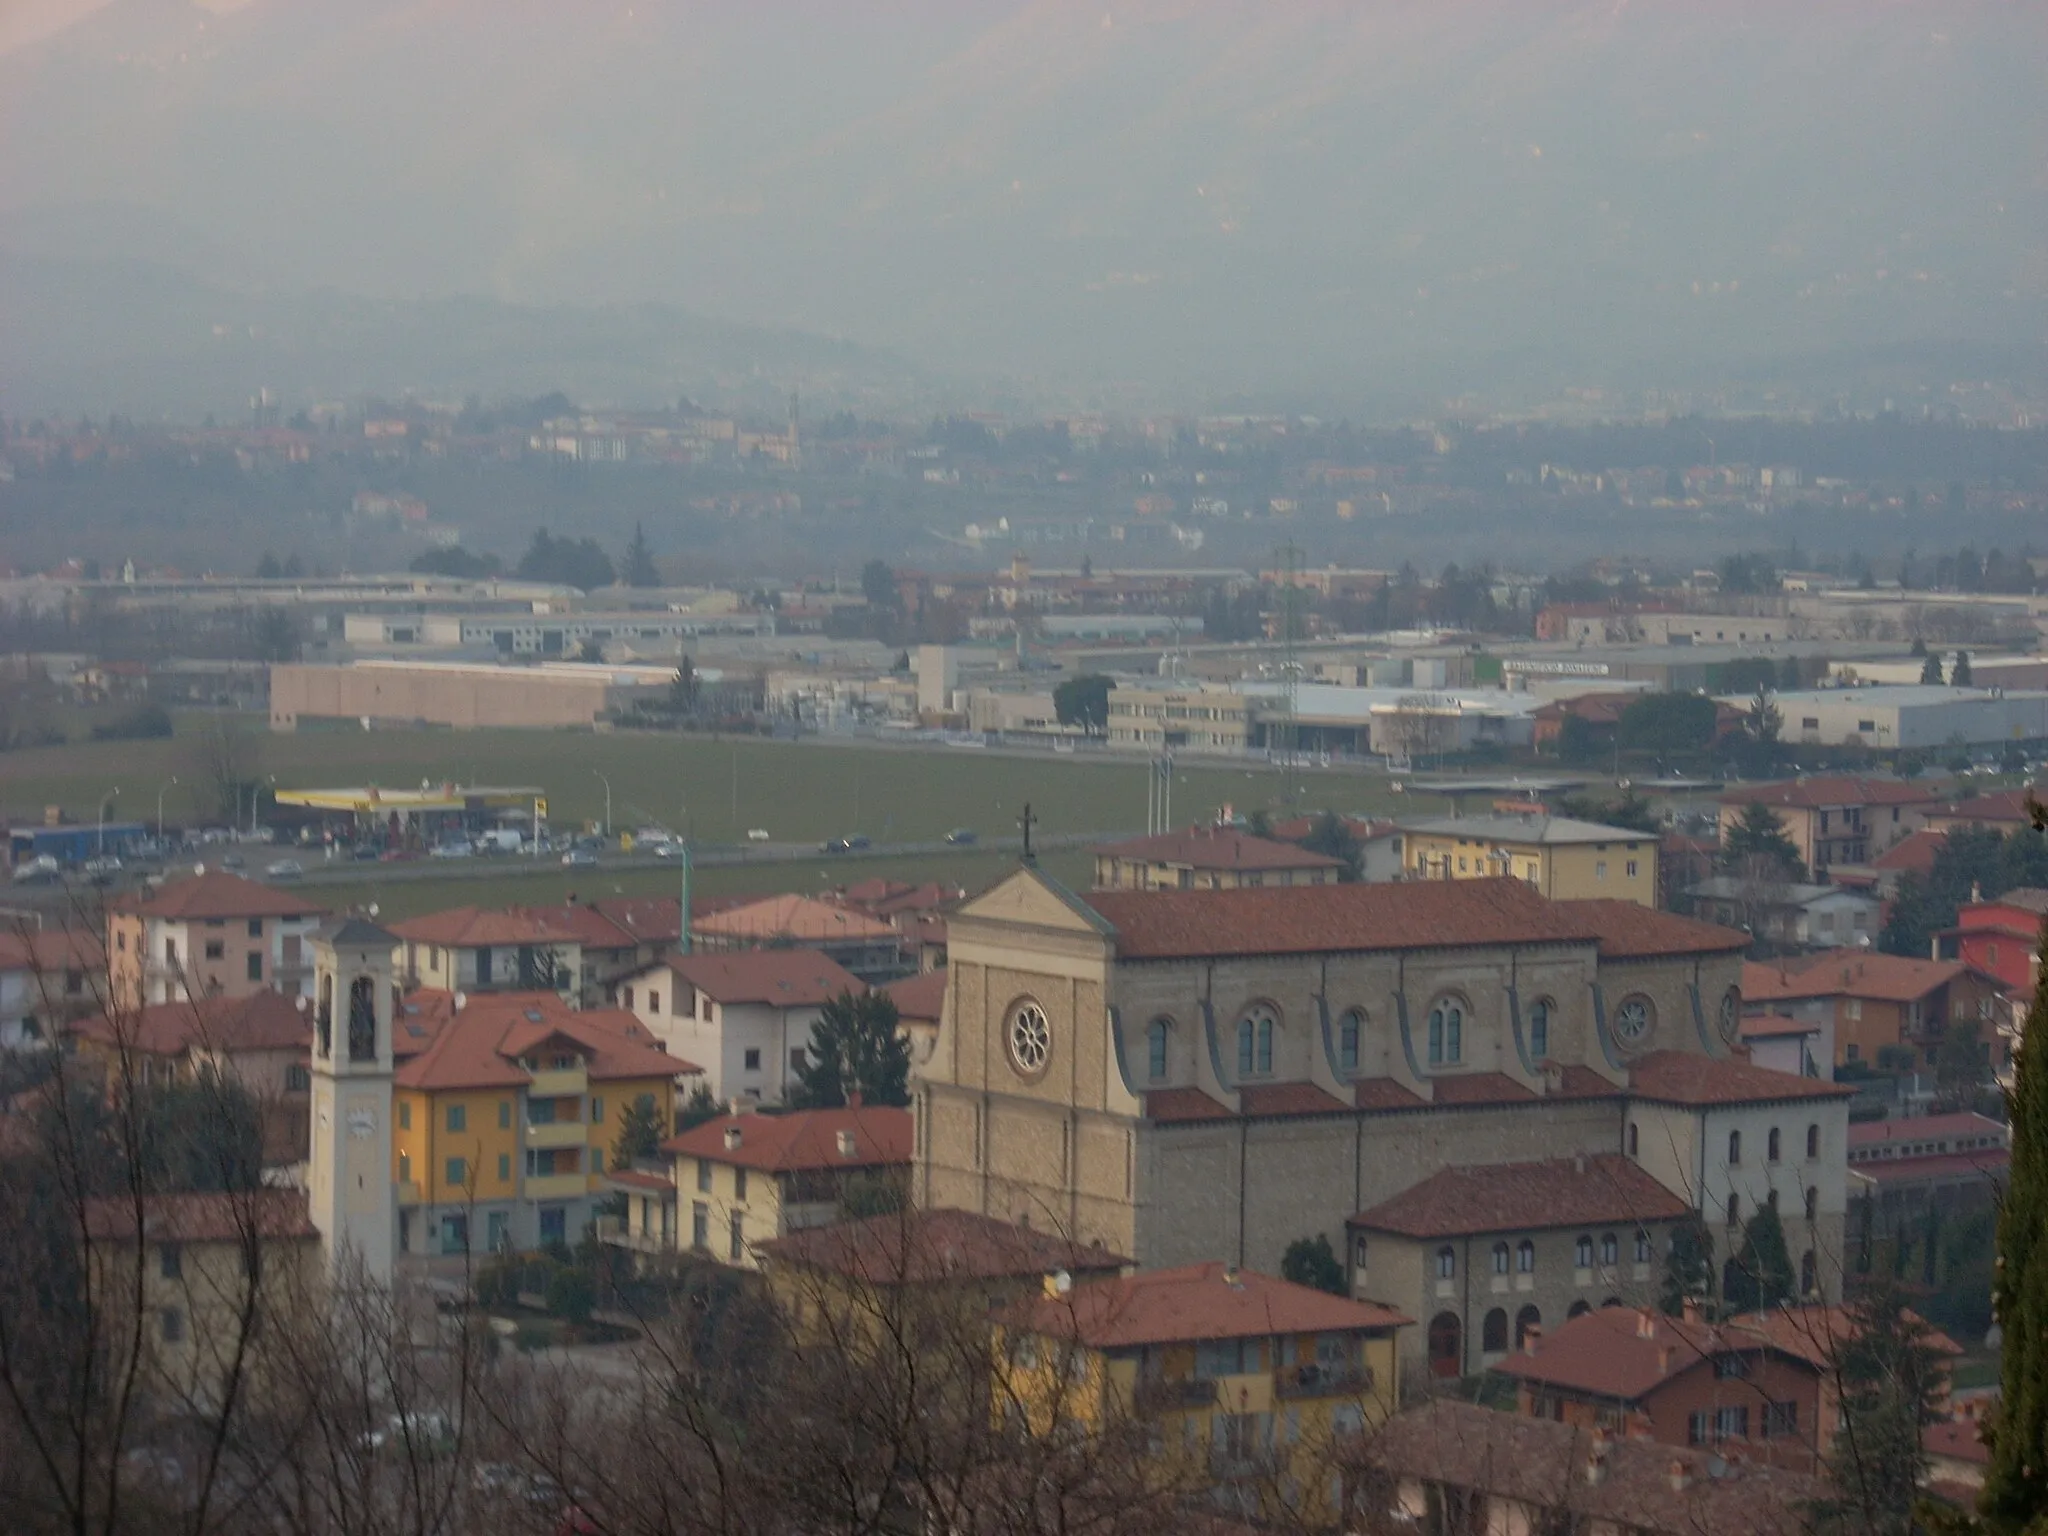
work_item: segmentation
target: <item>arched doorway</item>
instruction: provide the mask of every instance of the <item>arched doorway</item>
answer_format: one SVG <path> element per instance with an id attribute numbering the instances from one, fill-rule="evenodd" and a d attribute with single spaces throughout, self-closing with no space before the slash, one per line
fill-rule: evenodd
<path id="1" fill-rule="evenodd" d="M 1446 1311 L 1438 1314 L 1430 1322 L 1427 1335 L 1429 1372 L 1439 1378 L 1454 1378 L 1462 1374 L 1462 1332 L 1460 1320 L 1455 1313 Z"/>
<path id="2" fill-rule="evenodd" d="M 1535 1305 L 1529 1304 L 1520 1309 L 1515 1320 L 1515 1348 L 1520 1349 L 1526 1347 L 1531 1329 L 1541 1330 L 1541 1312 Z"/>
<path id="3" fill-rule="evenodd" d="M 1501 1308 L 1494 1308 L 1485 1315 L 1482 1325 L 1482 1352 L 1488 1354 L 1505 1353 L 1508 1348 L 1508 1319 L 1506 1311 Z"/>

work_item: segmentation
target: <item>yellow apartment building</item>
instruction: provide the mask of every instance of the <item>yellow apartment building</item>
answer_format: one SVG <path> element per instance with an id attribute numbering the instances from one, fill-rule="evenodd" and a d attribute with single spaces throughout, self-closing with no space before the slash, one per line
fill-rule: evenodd
<path id="1" fill-rule="evenodd" d="M 1415 880 L 1476 879 L 1509 876 L 1528 882 L 1543 895 L 1554 899 L 1607 898 L 1625 900 L 1653 909 L 1657 908 L 1659 839 L 1654 833 L 1547 815 L 1502 814 L 1489 816 L 1440 818 L 1403 823 L 1405 877 Z"/>
<path id="2" fill-rule="evenodd" d="M 595 1218 L 595 1205 L 610 1193 L 605 1181 L 625 1107 L 643 1099 L 672 1114 L 680 1080 L 697 1074 L 695 1065 L 669 1055 L 643 1025 L 622 1010 L 575 1010 L 553 992 L 483 994 L 414 993 L 394 1020 L 394 1176 L 398 1191 L 400 1252 L 430 1254 L 522 1250 L 557 1241 L 575 1243 Z"/>
<path id="3" fill-rule="evenodd" d="M 1337 883 L 1344 869 L 1343 861 L 1284 842 L 1253 836 L 1228 827 L 1195 827 L 1099 846 L 1093 849 L 1095 890 L 1233 889 L 1266 886 L 1324 885 Z"/>
<path id="4" fill-rule="evenodd" d="M 1397 1334 L 1412 1320 L 1382 1305 L 1351 1300 L 1216 1261 L 1072 1285 L 1056 1281 L 1039 1296 L 1001 1314 L 996 1337 L 995 1412 L 1020 1420 L 1036 1434 L 1102 1429 L 1120 1422 L 1145 1424 L 1159 1456 L 1185 1460 L 1189 1480 L 1240 1493 L 1253 1514 L 1263 1493 L 1293 1477 L 1305 1491 L 1329 1486 L 1337 1443 L 1392 1416 L 1398 1401 Z"/>

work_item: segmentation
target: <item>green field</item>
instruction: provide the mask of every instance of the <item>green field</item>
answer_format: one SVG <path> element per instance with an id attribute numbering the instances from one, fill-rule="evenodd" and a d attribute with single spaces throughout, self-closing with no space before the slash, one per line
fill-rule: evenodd
<path id="1" fill-rule="evenodd" d="M 880 844 L 932 840 L 954 827 L 975 827 L 984 837 L 1013 836 L 1023 804 L 1029 799 L 1043 833 L 1141 832 L 1146 812 L 1146 774 L 1142 763 L 940 748 L 728 740 L 631 733 L 395 731 L 336 731 L 273 736 L 250 721 L 245 755 L 249 772 L 285 788 L 418 785 L 422 780 L 538 786 L 547 796 L 556 828 L 598 821 L 606 808 L 603 775 L 610 780 L 615 829 L 657 822 L 711 844 L 741 842 L 749 828 L 767 828 L 777 841 L 812 841 L 859 832 Z M 221 818 L 207 797 L 204 747 L 191 735 L 159 740 L 76 744 L 0 754 L 0 810 L 16 821 L 37 819 L 45 805 L 60 805 L 70 820 L 92 822 L 103 796 L 118 788 L 108 819 L 153 820 L 161 788 L 170 824 L 217 824 Z M 1242 812 L 1281 808 L 1284 776 L 1269 768 L 1189 767 L 1176 775 L 1176 821 L 1206 820 L 1226 801 Z M 1435 797 L 1391 795 L 1384 777 L 1313 771 L 1300 777 L 1305 808 L 1416 814 L 1436 811 Z"/>

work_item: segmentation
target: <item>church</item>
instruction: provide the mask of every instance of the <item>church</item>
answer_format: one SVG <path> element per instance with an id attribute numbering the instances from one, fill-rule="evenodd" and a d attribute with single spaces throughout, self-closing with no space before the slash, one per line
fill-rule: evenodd
<path id="1" fill-rule="evenodd" d="M 1215 1259 L 1275 1274 L 1290 1242 L 1322 1235 L 1344 1259 L 1355 1293 L 1414 1316 L 1406 1364 L 1448 1376 L 1478 1369 L 1505 1351 L 1503 1289 L 1520 1307 L 1516 1333 L 1597 1304 L 1634 1303 L 1655 1293 L 1673 1209 L 1701 1213 L 1724 1261 L 1760 1204 L 1777 1208 L 1807 1292 L 1839 1296 L 1845 1199 L 1846 1089 L 1753 1067 L 1738 1052 L 1744 934 L 1614 900 L 1551 901 L 1516 879 L 1198 891 L 1073 891 L 1027 864 L 950 918 L 948 984 L 937 1043 L 914 1083 L 914 1181 L 920 1205 L 959 1208 L 1070 1234 L 1158 1268 Z M 1474 1232 L 1455 1198 L 1396 1201 L 1449 1169 L 1494 1169 L 1496 1187 L 1529 1191 L 1493 1220 L 1521 1226 Z M 1472 1273 L 1526 1248 L 1532 1273 Z M 1635 1262 L 1575 1262 L 1591 1246 Z M 1653 1222 L 1642 1191 L 1666 1192 Z M 1565 1256 L 1548 1266 L 1539 1236 Z"/>

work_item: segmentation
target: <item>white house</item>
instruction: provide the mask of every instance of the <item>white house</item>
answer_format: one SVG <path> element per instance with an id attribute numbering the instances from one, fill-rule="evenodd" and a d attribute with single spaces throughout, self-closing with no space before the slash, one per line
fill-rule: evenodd
<path id="1" fill-rule="evenodd" d="M 781 1101 L 795 1081 L 794 1066 L 801 1062 L 825 1003 L 842 993 L 860 994 L 868 989 L 857 977 L 822 952 L 802 949 L 761 949 L 675 955 L 620 979 L 614 987 L 616 1001 L 649 1028 L 671 1053 L 702 1065 L 707 1089 L 720 1100 Z"/>

